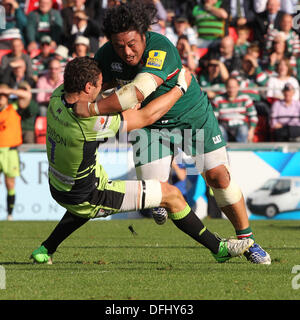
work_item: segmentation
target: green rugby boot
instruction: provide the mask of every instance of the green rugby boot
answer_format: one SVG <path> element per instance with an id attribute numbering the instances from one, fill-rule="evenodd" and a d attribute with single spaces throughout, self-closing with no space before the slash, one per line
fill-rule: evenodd
<path id="1" fill-rule="evenodd" d="M 234 257 L 241 256 L 248 249 L 253 245 L 254 241 L 254 240 L 249 238 L 241 240 L 235 239 L 229 239 L 220 241 L 219 250 L 217 254 L 212 254 L 218 263 L 222 263 Z"/>
<path id="2" fill-rule="evenodd" d="M 50 255 L 49 256 L 48 251 L 44 246 L 40 246 L 38 249 L 34 250 L 30 257 L 30 258 L 34 260 L 35 263 L 44 264 L 51 264 L 53 263 L 52 259 L 52 255 Z"/>

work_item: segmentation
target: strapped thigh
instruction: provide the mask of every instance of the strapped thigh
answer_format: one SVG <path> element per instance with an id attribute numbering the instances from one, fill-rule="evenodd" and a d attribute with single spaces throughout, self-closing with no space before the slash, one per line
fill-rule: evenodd
<path id="1" fill-rule="evenodd" d="M 157 207 L 160 205 L 162 198 L 161 183 L 157 180 L 137 180 L 133 181 L 125 181 L 126 189 L 122 203 L 119 211 L 134 211 L 149 208 Z"/>

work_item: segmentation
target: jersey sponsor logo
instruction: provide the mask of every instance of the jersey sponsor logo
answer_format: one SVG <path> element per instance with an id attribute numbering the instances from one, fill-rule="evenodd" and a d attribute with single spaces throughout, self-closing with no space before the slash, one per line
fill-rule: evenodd
<path id="1" fill-rule="evenodd" d="M 123 72 L 123 68 L 121 63 L 117 62 L 112 62 L 111 67 L 111 68 L 113 72 L 117 72 L 121 73 Z"/>
<path id="2" fill-rule="evenodd" d="M 214 144 L 217 144 L 222 142 L 222 140 L 221 135 L 216 135 L 218 136 L 212 137 Z"/>
<path id="3" fill-rule="evenodd" d="M 161 70 L 163 66 L 166 57 L 166 53 L 165 51 L 157 50 L 152 50 L 149 52 L 149 56 L 146 62 L 146 67 L 155 68 Z"/>

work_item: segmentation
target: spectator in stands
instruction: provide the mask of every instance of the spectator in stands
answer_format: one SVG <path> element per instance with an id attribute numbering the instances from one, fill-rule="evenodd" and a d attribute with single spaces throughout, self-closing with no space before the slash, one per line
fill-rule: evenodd
<path id="1" fill-rule="evenodd" d="M 237 27 L 242 26 L 247 24 L 248 25 L 252 27 L 255 19 L 255 13 L 252 0 L 230 0 L 230 15 L 229 22 L 230 20 L 230 25 L 236 28 Z"/>
<path id="2" fill-rule="evenodd" d="M 247 54 L 248 54 L 256 59 L 259 65 L 261 65 L 261 60 L 260 58 L 261 54 L 261 50 L 258 43 L 257 42 L 254 42 L 250 43 L 247 49 Z"/>
<path id="3" fill-rule="evenodd" d="M 242 60 L 242 67 L 240 72 L 237 78 L 239 82 L 241 92 L 248 95 L 254 103 L 256 111 L 258 116 L 263 116 L 268 119 L 270 111 L 270 104 L 266 101 L 264 92 L 258 90 L 257 87 L 265 87 L 267 83 L 269 78 L 268 73 L 263 71 L 258 62 L 258 58 L 254 55 L 246 54 Z"/>
<path id="4" fill-rule="evenodd" d="M 267 3 L 266 10 L 256 15 L 254 33 L 254 38 L 259 41 L 260 45 L 264 48 L 267 33 L 271 30 L 275 28 L 275 29 L 279 29 L 280 27 L 280 22 L 284 13 L 284 12 L 280 10 L 280 0 L 268 0 Z"/>
<path id="5" fill-rule="evenodd" d="M 69 35 L 71 34 L 74 22 L 74 14 L 79 11 L 83 11 L 86 16 L 94 23 L 92 24 L 98 24 L 98 29 L 101 25 L 102 17 L 104 9 L 101 7 L 102 1 L 92 0 L 74 0 L 71 5 L 67 6 L 64 7 L 61 11 L 61 15 L 63 19 L 64 31 L 64 35 Z"/>
<path id="6" fill-rule="evenodd" d="M 298 0 L 280 0 L 280 9 L 285 12 L 292 15 L 293 14 L 295 13 L 295 7 L 298 3 Z M 254 9 L 256 13 L 260 13 L 266 10 L 267 4 L 267 0 L 253 0 L 254 4 Z"/>
<path id="7" fill-rule="evenodd" d="M 36 101 L 32 97 L 31 90 L 31 86 L 26 81 L 22 81 L 19 85 L 19 92 L 14 94 L 18 97 L 17 103 L 18 107 L 18 113 L 20 114 L 21 118 L 22 133 L 23 143 L 31 144 L 35 143 L 35 122 L 36 118 L 39 114 L 39 107 Z M 22 101 L 22 94 L 28 94 L 28 99 Z M 24 108 L 20 107 L 23 102 Z"/>
<path id="8" fill-rule="evenodd" d="M 10 87 L 16 89 L 21 81 L 27 81 L 33 87 L 35 86 L 35 82 L 33 78 L 28 76 L 26 73 L 26 64 L 23 58 L 15 58 L 10 62 L 8 66 L 4 71 L 2 79 L 2 82 L 7 84 Z M 10 99 L 14 99 L 16 97 L 10 97 Z"/>
<path id="9" fill-rule="evenodd" d="M 205 63 L 201 73 L 200 74 L 198 80 L 199 83 L 202 88 L 212 87 L 214 89 L 212 90 L 206 90 L 207 96 L 208 94 L 209 99 L 213 99 L 217 94 L 222 94 L 220 93 L 224 92 L 225 87 L 225 83 L 229 77 L 229 74 L 227 69 L 224 64 L 220 61 L 216 59 L 210 59 L 205 62 Z"/>
<path id="10" fill-rule="evenodd" d="M 293 14 L 295 13 L 295 6 L 298 4 L 298 0 L 280 0 L 280 7 L 282 11 L 292 15 Z M 256 13 L 260 13 L 266 10 L 268 0 L 253 0 L 254 6 L 254 10 Z"/>
<path id="11" fill-rule="evenodd" d="M 55 89 L 63 82 L 63 75 L 61 66 L 60 61 L 54 58 L 54 59 L 50 61 L 49 65 L 49 69 L 47 73 L 43 76 L 40 77 L 36 85 L 37 89 L 40 89 L 40 92 L 37 93 L 36 100 L 38 102 L 40 110 L 40 115 L 42 116 L 46 116 L 47 109 L 50 98 L 53 91 Z"/>
<path id="12" fill-rule="evenodd" d="M 293 15 L 295 13 L 296 9 L 295 9 L 297 4 L 299 4 L 299 1 L 297 0 L 281 0 L 281 10 L 291 15 Z"/>
<path id="13" fill-rule="evenodd" d="M 173 20 L 171 25 L 167 27 L 166 28 L 164 33 L 163 34 L 176 46 L 179 38 L 181 36 L 186 36 L 191 47 L 191 48 L 195 55 L 197 55 L 197 45 L 198 39 L 197 34 L 194 30 L 190 25 L 187 18 L 183 16 L 175 16 Z"/>
<path id="14" fill-rule="evenodd" d="M 24 8 L 24 10 L 27 15 L 32 11 L 38 8 L 39 6 L 39 0 L 18 0 Z M 52 8 L 54 9 L 61 10 L 63 6 L 66 6 L 73 2 L 73 0 L 52 0 Z"/>
<path id="15" fill-rule="evenodd" d="M 238 76 L 240 81 L 243 82 L 243 88 L 248 87 L 250 83 L 254 84 L 256 86 L 260 86 L 262 87 L 266 85 L 268 80 L 268 73 L 262 70 L 261 66 L 259 65 L 258 58 L 254 55 L 248 53 L 243 57 L 241 66 L 242 66 Z"/>
<path id="16" fill-rule="evenodd" d="M 272 48 L 270 53 L 266 53 L 263 55 L 262 62 L 263 67 L 271 74 L 275 74 L 274 73 L 278 65 L 284 58 L 288 58 L 289 60 L 290 65 L 294 68 L 293 73 L 296 73 L 296 57 L 292 55 L 290 55 L 287 51 L 287 44 L 285 40 L 285 37 L 281 34 L 283 33 L 280 33 L 276 35 L 276 36 L 273 43 L 273 48 Z"/>
<path id="17" fill-rule="evenodd" d="M 219 48 L 217 52 L 216 51 L 211 49 L 210 51 L 214 57 L 224 63 L 230 75 L 234 75 L 233 76 L 238 74 L 240 69 L 241 69 L 241 61 L 240 57 L 235 54 L 234 45 L 234 41 L 231 36 L 226 36 L 221 40 Z"/>
<path id="18" fill-rule="evenodd" d="M 270 103 L 274 102 L 274 101 L 279 99 L 283 99 L 283 93 L 282 91 L 285 85 L 285 84 L 289 83 L 295 88 L 293 100 L 299 100 L 299 85 L 298 81 L 293 75 L 293 69 L 290 64 L 290 62 L 288 58 L 283 58 L 278 64 L 276 69 L 277 73 L 277 76 L 273 76 L 269 78 L 267 85 L 268 89 L 267 90 L 266 95 Z"/>
<path id="19" fill-rule="evenodd" d="M 176 16 L 186 16 L 192 25 L 193 20 L 192 11 L 196 4 L 200 2 L 201 1 L 192 0 L 188 0 L 184 1 L 180 0 L 162 0 L 163 4 L 167 11 L 172 11 L 174 12 Z"/>
<path id="20" fill-rule="evenodd" d="M 25 81 L 19 83 L 17 89 L 11 88 L 5 84 L 0 85 L 1 86 L 0 90 L 1 94 L 3 94 L 9 97 L 11 96 L 15 96 L 19 99 L 18 100 L 11 103 L 14 105 L 14 110 L 22 109 L 26 109 L 32 97 L 31 91 L 25 91 L 22 89 L 21 88 L 23 83 L 25 83 Z"/>
<path id="21" fill-rule="evenodd" d="M 259 14 L 260 13 L 264 12 L 265 11 L 267 6 L 267 1 L 269 0 L 253 0 L 253 4 L 255 13 Z"/>
<path id="22" fill-rule="evenodd" d="M 0 35 L 0 60 L 2 56 L 7 53 L 11 50 L 11 40 L 14 39 L 22 39 L 22 36 L 19 29 L 15 28 L 11 28 L 13 29 L 3 29 L 3 31 Z M 0 22 L 1 24 L 1 19 Z"/>
<path id="23" fill-rule="evenodd" d="M 81 35 L 89 39 L 90 41 L 90 51 L 94 53 L 98 50 L 99 46 L 99 38 L 101 34 L 101 31 L 99 22 L 88 17 L 84 10 L 78 10 L 73 13 L 73 23 L 70 30 L 67 30 L 67 27 L 63 27 L 65 31 L 62 37 L 62 42 L 69 50 L 71 53 L 74 49 L 74 42 L 76 38 Z"/>
<path id="24" fill-rule="evenodd" d="M 163 4 L 160 0 L 148 0 L 149 2 L 153 2 L 154 5 L 157 11 L 157 17 L 156 15 L 157 23 L 151 25 L 151 31 L 157 32 L 158 33 L 162 33 L 162 31 L 165 27 L 165 25 L 167 18 L 167 12 Z M 141 0 L 136 0 L 139 1 Z"/>
<path id="25" fill-rule="evenodd" d="M 7 219 L 12 221 L 12 215 L 15 202 L 15 178 L 20 175 L 20 168 L 19 157 L 17 147 L 22 144 L 22 138 L 21 117 L 14 108 L 12 104 L 9 103 L 9 92 L 10 88 L 5 84 L 1 84 L 0 87 L 0 155 L 1 153 L 0 162 L 0 173 L 3 172 L 5 179 L 5 185 L 7 192 Z"/>
<path id="26" fill-rule="evenodd" d="M 176 46 L 180 56 L 183 65 L 187 67 L 194 74 L 198 66 L 198 60 L 194 53 L 188 40 L 188 37 L 184 35 L 181 35 L 178 39 L 177 45 Z"/>
<path id="27" fill-rule="evenodd" d="M 68 48 L 62 45 L 59 45 L 56 49 L 54 53 L 54 58 L 59 61 L 61 65 L 62 71 L 63 72 L 65 67 L 67 63 L 71 58 L 69 55 L 69 51 Z"/>
<path id="28" fill-rule="evenodd" d="M 89 49 L 90 47 L 90 41 L 87 37 L 81 36 L 77 36 L 77 37 L 74 44 L 75 48 L 74 52 L 72 54 L 72 58 L 78 57 L 89 56 L 93 56 Z"/>
<path id="29" fill-rule="evenodd" d="M 217 45 L 220 41 L 220 39 L 227 35 L 228 31 L 229 6 L 229 2 L 224 0 L 220 1 L 214 0 L 203 0 L 203 2 L 196 5 L 193 9 L 192 14 L 194 18 L 194 24 L 197 29 L 199 38 L 198 45 L 199 48 L 208 48 Z"/>
<path id="30" fill-rule="evenodd" d="M 50 44 L 51 44 L 51 40 L 52 41 L 50 36 L 43 36 L 41 39 L 40 53 L 36 56 L 32 58 L 32 64 L 33 72 L 36 82 L 40 76 L 44 75 L 48 67 L 50 60 L 54 58 L 54 51 Z"/>
<path id="31" fill-rule="evenodd" d="M 1 92 L 6 94 L 9 96 L 15 96 L 16 100 L 12 103 L 15 109 L 21 117 L 22 137 L 23 143 L 35 143 L 34 136 L 34 122 L 37 115 L 39 111 L 37 103 L 32 98 L 31 88 L 29 84 L 25 81 L 21 81 L 18 85 L 18 89 L 9 88 L 7 85 L 7 89 L 0 89 L 0 95 Z"/>
<path id="32" fill-rule="evenodd" d="M 295 89 L 292 84 L 288 83 L 283 87 L 283 100 L 279 100 L 273 103 L 271 111 L 271 121 L 270 125 L 273 130 L 273 137 L 275 141 L 300 141 L 300 100 L 294 100 L 293 98 L 295 94 Z"/>
<path id="33" fill-rule="evenodd" d="M 63 31 L 62 42 L 71 52 L 74 50 L 73 43 L 77 35 L 83 35 L 89 38 L 91 42 L 91 51 L 94 52 L 99 48 L 99 42 L 98 38 L 103 35 L 101 30 L 101 26 L 103 13 L 105 11 L 102 7 L 102 1 L 92 0 L 74 0 L 73 5 L 65 8 L 61 10 L 61 14 L 63 19 Z M 73 35 L 72 39 L 69 38 Z"/>
<path id="34" fill-rule="evenodd" d="M 237 78 L 230 77 L 226 83 L 226 93 L 215 97 L 212 102 L 216 117 L 217 117 L 221 131 L 225 140 L 230 141 L 242 142 L 244 143 L 253 141 L 255 128 L 258 120 L 256 111 L 253 102 L 249 96 L 239 92 L 239 84 Z"/>
<path id="35" fill-rule="evenodd" d="M 28 77 L 32 77 L 33 75 L 32 62 L 30 56 L 24 52 L 24 44 L 22 40 L 23 39 L 12 39 L 11 42 L 11 52 L 3 56 L 1 62 L 1 69 L 3 70 L 7 68 L 10 63 L 14 60 L 18 58 L 20 58 L 24 60 L 26 65 L 26 76 Z"/>
<path id="36" fill-rule="evenodd" d="M 274 41 L 278 35 L 279 34 L 284 37 L 284 39 L 286 42 L 286 49 L 287 53 L 291 55 L 295 55 L 299 54 L 300 50 L 300 44 L 299 35 L 292 29 L 293 27 L 293 17 L 289 14 L 284 13 L 282 17 L 280 22 L 279 29 L 274 28 L 267 34 L 266 45 L 266 51 L 270 51 L 273 46 Z"/>
<path id="37" fill-rule="evenodd" d="M 19 30 L 23 41 L 25 40 L 24 34 L 24 30 L 26 26 L 27 22 L 27 18 L 24 12 L 20 6 L 18 1 L 14 0 L 2 0 L 1 3 L 5 10 L 5 19 L 6 21 L 5 28 L 0 28 L 0 35 L 6 30 L 11 29 L 15 29 L 15 28 Z"/>
<path id="38" fill-rule="evenodd" d="M 236 28 L 237 32 L 237 39 L 234 45 L 234 47 L 235 55 L 239 56 L 241 59 L 247 52 L 247 50 L 250 44 L 248 40 L 250 35 L 251 30 L 249 26 L 250 25 L 243 24 L 245 25 L 241 25 Z"/>
<path id="39" fill-rule="evenodd" d="M 52 39 L 52 43 L 51 45 L 55 48 L 57 44 L 59 44 L 61 40 L 61 36 L 63 28 L 63 21 L 61 16 L 60 11 L 52 8 L 52 0 L 39 0 L 39 9 L 31 11 L 28 15 L 28 22 L 26 28 L 26 36 L 28 44 L 27 49 L 29 53 L 39 48 L 41 38 L 45 35 L 49 35 Z"/>

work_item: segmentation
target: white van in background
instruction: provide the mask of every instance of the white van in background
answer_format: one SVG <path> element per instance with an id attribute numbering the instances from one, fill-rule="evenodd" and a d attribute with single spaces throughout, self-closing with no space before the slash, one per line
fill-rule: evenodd
<path id="1" fill-rule="evenodd" d="M 287 211 L 300 210 L 300 177 L 299 176 L 295 177 L 285 177 L 273 178 L 266 181 L 262 187 L 255 191 L 247 197 L 247 206 L 252 213 L 265 216 L 270 218 L 274 217 L 277 213 Z"/>

